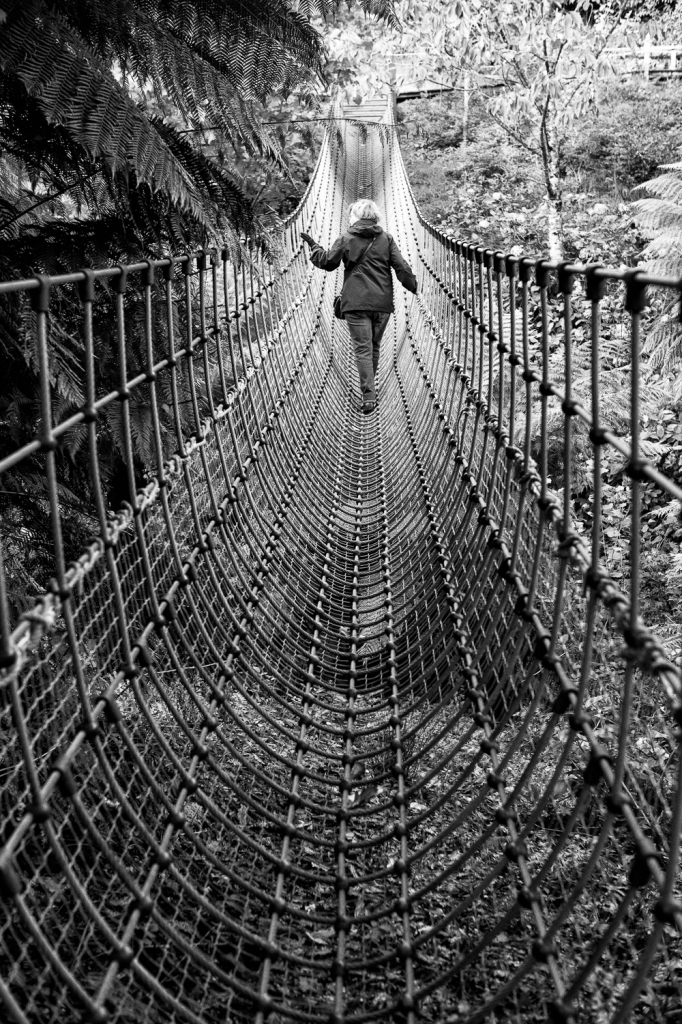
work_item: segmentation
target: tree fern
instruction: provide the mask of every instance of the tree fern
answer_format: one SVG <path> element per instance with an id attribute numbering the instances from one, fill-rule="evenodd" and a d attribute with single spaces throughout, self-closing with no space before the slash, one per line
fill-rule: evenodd
<path id="1" fill-rule="evenodd" d="M 147 183 L 154 189 L 165 191 L 181 206 L 200 214 L 200 200 L 196 188 L 183 167 L 126 92 L 85 47 L 82 40 L 66 23 L 50 14 L 44 3 L 35 0 L 17 9 L 9 16 L 0 39 L 0 71 L 7 77 L 16 76 L 36 102 L 49 124 L 64 126 L 73 140 L 92 158 L 102 160 L 110 172 L 125 171 L 132 164 L 138 179 Z"/>
<path id="2" fill-rule="evenodd" d="M 311 0 L 305 4 L 275 0 L 195 0 L 186 4 L 173 0 L 92 0 L 86 5 L 76 0 L 6 0 L 0 48 L 0 148 L 19 166 L 18 188 L 5 188 L 0 174 L 0 233 L 16 234 L 30 224 L 33 230 L 51 215 L 66 220 L 73 211 L 89 219 L 118 215 L 125 224 L 127 238 L 172 248 L 205 243 L 208 235 L 233 231 L 232 241 L 242 233 L 257 235 L 262 229 L 229 155 L 245 153 L 275 166 L 283 164 L 283 146 L 264 121 L 262 104 L 274 90 L 307 89 L 321 72 L 322 37 L 309 21 L 312 16 L 329 17 L 341 0 Z M 394 20 L 392 0 L 360 0 L 364 11 Z M 203 150 L 208 128 L 220 159 L 213 161 Z M 156 105 L 155 113 L 147 109 L 150 97 Z M 149 194 L 164 200 L 148 202 Z M 36 253 L 43 242 L 36 238 Z"/>
<path id="3" fill-rule="evenodd" d="M 2 280 L 137 260 L 217 242 L 236 250 L 241 234 L 263 238 L 267 232 L 236 161 L 245 155 L 265 169 L 284 167 L 284 146 L 263 118 L 264 103 L 275 90 L 311 89 L 322 74 L 323 40 L 310 18 L 333 15 L 339 0 L 90 0 L 4 0 L 0 17 L 0 273 Z M 33 313 L 24 294 L 0 296 L 0 456 L 33 439 L 40 422 L 40 387 Z M 0 513 L 19 542 L 7 565 L 15 611 L 21 595 L 36 595 L 51 574 L 49 507 L 43 485 L 44 469 L 38 458 L 28 460 L 0 481 Z M 154 434 L 148 395 L 141 386 L 128 404 L 132 453 L 128 448 L 119 405 L 108 406 L 97 426 L 104 503 L 111 508 L 127 495 L 129 470 L 139 484 L 155 466 Z M 50 314 L 49 383 L 54 414 L 62 419 L 83 405 L 82 305 L 74 288 L 53 288 Z M 75 557 L 90 529 L 87 510 L 94 498 L 87 451 L 88 427 L 78 426 L 61 436 L 55 453 L 68 551 Z M 101 288 L 93 311 L 98 390 L 103 393 L 118 386 L 112 294 Z M 146 369 L 142 304 L 133 284 L 125 295 L 129 372 L 134 375 Z M 160 429 L 165 456 L 177 446 L 176 424 L 162 402 Z M 364 11 L 392 19 L 392 0 L 360 0 Z M 181 405 L 180 429 L 193 430 L 192 407 Z M 152 297 L 153 316 L 164 307 L 162 291 Z M 176 375 L 182 403 L 186 382 L 180 369 Z M 161 313 L 156 334 L 164 337 Z"/>
<path id="4" fill-rule="evenodd" d="M 638 187 L 648 195 L 634 203 L 637 220 L 650 240 L 643 253 L 646 269 L 654 274 L 671 277 L 682 276 L 682 161 L 662 166 L 664 173 Z M 645 350 L 649 355 L 651 365 L 671 381 L 674 405 L 682 405 L 682 327 L 678 317 L 679 300 L 662 300 L 655 295 L 654 306 L 656 314 L 645 340 Z"/>
<path id="5" fill-rule="evenodd" d="M 664 173 L 636 188 L 647 193 L 646 197 L 634 202 L 634 209 L 639 224 L 650 240 L 643 253 L 647 269 L 654 273 L 669 276 L 679 276 L 682 272 L 682 161 L 662 166 Z"/>

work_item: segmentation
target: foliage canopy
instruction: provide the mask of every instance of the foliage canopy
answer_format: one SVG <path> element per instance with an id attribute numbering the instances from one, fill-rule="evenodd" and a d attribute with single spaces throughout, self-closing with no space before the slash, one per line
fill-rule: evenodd
<path id="1" fill-rule="evenodd" d="M 177 247 L 232 233 L 233 237 L 259 228 L 252 195 L 234 165 L 234 153 L 243 151 L 258 159 L 284 167 L 282 148 L 263 122 L 262 105 L 272 94 L 319 83 L 323 66 L 323 37 L 310 21 L 312 14 L 329 18 L 341 0 L 307 0 L 302 4 L 269 0 L 194 0 L 190 3 L 122 0 L 29 0 L 21 3 L 4 0 L 0 15 L 0 148 L 3 156 L 0 183 L 0 235 L 7 243 L 2 276 L 24 269 L 25 246 L 12 244 L 30 227 L 36 269 L 56 270 L 58 262 L 82 264 L 85 258 L 110 258 L 160 245 Z M 392 20 L 390 0 L 361 0 L 364 11 Z"/>

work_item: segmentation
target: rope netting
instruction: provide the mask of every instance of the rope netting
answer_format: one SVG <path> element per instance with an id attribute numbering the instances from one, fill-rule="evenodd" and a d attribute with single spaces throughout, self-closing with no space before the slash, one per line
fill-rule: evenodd
<path id="1" fill-rule="evenodd" d="M 2 301 L 28 324 L 43 377 L 42 406 L 35 438 L 0 463 L 3 474 L 30 462 L 44 475 L 54 537 L 55 577 L 49 591 L 12 631 L 4 598 L 0 690 L 4 745 L 1 947 L 3 1013 L 15 1022 L 395 1022 L 678 1021 L 682 980 L 680 877 L 680 673 L 639 618 L 641 489 L 651 485 L 679 501 L 682 491 L 642 458 L 639 431 L 639 321 L 653 280 L 641 273 L 522 261 L 454 241 L 424 222 L 412 197 L 389 110 L 382 125 L 338 121 L 327 133 L 314 177 L 283 238 L 284 258 L 278 270 L 257 250 L 242 258 L 225 251 L 3 284 Z M 363 418 L 346 326 L 331 316 L 338 277 L 312 269 L 299 236 L 306 229 L 327 246 L 340 232 L 348 202 L 374 198 L 420 283 L 417 297 L 395 288 L 396 313 L 382 342 L 378 412 Z M 100 534 L 76 561 L 67 563 L 58 458 L 63 438 L 76 429 L 86 433 Z M 619 437 L 601 418 L 601 304 L 623 294 L 632 355 L 630 438 Z M 621 454 L 633 480 L 629 550 L 618 586 L 602 563 L 601 462 L 604 449 Z M 61 312 L 67 307 L 81 318 L 85 403 L 65 418 L 52 410 L 51 342 Z M 120 510 L 111 514 L 99 458 L 104 433 L 117 427 L 128 467 L 135 467 L 141 409 L 147 418 L 156 470 Z M 591 532 L 575 519 L 572 494 L 578 468 L 595 488 Z M 103 390 L 100 375 L 116 360 L 119 386 Z M 577 467 L 578 437 L 590 444 L 592 463 Z M 572 338 L 578 313 L 588 326 L 579 343 Z"/>

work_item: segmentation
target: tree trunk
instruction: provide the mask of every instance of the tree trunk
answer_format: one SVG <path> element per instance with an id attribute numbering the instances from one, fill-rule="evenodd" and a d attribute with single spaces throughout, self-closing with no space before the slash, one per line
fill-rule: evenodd
<path id="1" fill-rule="evenodd" d="M 467 152 L 468 136 L 469 105 L 470 99 L 470 76 L 469 72 L 465 72 L 463 82 L 462 120 L 462 132 L 461 153 L 463 158 L 466 159 Z"/>
<path id="2" fill-rule="evenodd" d="M 548 213 L 547 226 L 549 257 L 550 261 L 555 262 L 561 262 L 564 257 L 562 219 L 561 198 L 554 198 L 548 195 Z"/>
<path id="3" fill-rule="evenodd" d="M 549 259 L 553 262 L 561 262 L 564 257 L 562 210 L 563 205 L 560 172 L 559 150 L 557 137 L 548 117 L 541 131 L 541 144 L 548 211 L 547 231 L 548 237 Z"/>

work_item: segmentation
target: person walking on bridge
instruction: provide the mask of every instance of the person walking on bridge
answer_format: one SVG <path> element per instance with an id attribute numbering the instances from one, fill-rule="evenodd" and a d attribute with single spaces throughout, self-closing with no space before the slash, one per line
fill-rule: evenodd
<path id="1" fill-rule="evenodd" d="M 337 270 L 342 260 L 345 268 L 343 288 L 340 297 L 340 314 L 347 321 L 359 374 L 363 413 L 372 413 L 376 405 L 375 376 L 379 362 L 380 343 L 390 315 L 394 310 L 391 268 L 393 268 L 399 281 L 408 290 L 416 294 L 417 287 L 416 277 L 400 252 L 393 238 L 379 225 L 380 213 L 375 203 L 369 200 L 361 200 L 350 206 L 348 230 L 335 241 L 327 252 L 308 233 L 302 232 L 300 237 L 311 246 L 310 259 L 314 266 L 326 271 Z"/>

